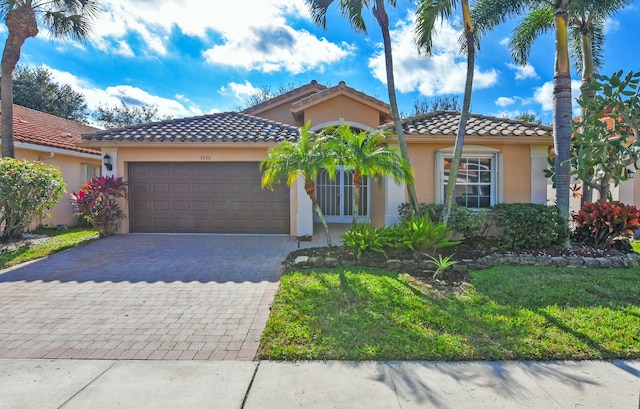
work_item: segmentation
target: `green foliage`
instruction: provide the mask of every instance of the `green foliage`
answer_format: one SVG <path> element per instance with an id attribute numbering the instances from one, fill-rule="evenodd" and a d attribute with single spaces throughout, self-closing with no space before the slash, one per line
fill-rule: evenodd
<path id="1" fill-rule="evenodd" d="M 120 176 L 119 178 L 102 176 L 98 178 L 92 178 L 80 189 L 78 193 L 74 192 L 69 195 L 78 212 L 77 215 L 82 217 L 98 230 L 100 237 L 105 237 L 116 233 L 119 227 L 120 221 L 126 217 L 123 211 L 118 204 L 118 198 L 127 198 L 128 194 L 127 189 L 127 183 Z"/>
<path id="2" fill-rule="evenodd" d="M 47 67 L 43 66 L 32 68 L 18 65 L 13 74 L 13 89 L 14 103 L 29 108 L 74 121 L 87 122 L 88 109 L 84 95 L 75 91 L 67 84 L 61 85 L 53 79 L 51 71 Z"/>
<path id="3" fill-rule="evenodd" d="M 65 193 L 66 185 L 63 180 L 61 172 L 57 167 L 49 166 L 37 161 L 16 160 L 5 156 L 0 161 L 0 225 L 2 229 L 0 233 L 0 241 L 5 241 L 20 236 L 32 221 L 44 215 L 46 210 L 54 206 L 59 198 Z"/>
<path id="4" fill-rule="evenodd" d="M 477 236 L 480 232 L 484 230 L 487 224 L 487 218 L 486 211 L 482 210 L 476 211 L 454 203 L 452 207 L 448 222 L 448 226 L 451 230 L 453 236 L 463 238 L 463 239 Z M 432 203 L 433 204 L 419 203 L 419 213 L 428 215 L 431 220 L 438 220 L 443 211 L 444 205 Z M 403 202 L 398 209 L 400 219 L 404 221 L 409 220 L 413 214 L 410 204 Z"/>
<path id="5" fill-rule="evenodd" d="M 451 232 L 449 228 L 442 223 L 434 223 L 426 213 L 420 217 L 412 217 L 408 220 L 405 220 L 398 224 L 390 227 L 393 242 L 395 247 L 400 248 L 409 249 L 413 251 L 431 251 L 440 248 L 457 245 L 460 242 L 450 241 Z"/>
<path id="6" fill-rule="evenodd" d="M 342 235 L 342 238 L 345 245 L 357 252 L 357 258 L 360 258 L 363 252 L 368 251 L 373 251 L 381 253 L 386 256 L 384 249 L 390 247 L 391 243 L 390 238 L 389 229 L 385 227 L 378 228 L 374 228 L 370 222 L 365 223 L 359 223 L 353 224 L 349 230 Z"/>
<path id="7" fill-rule="evenodd" d="M 429 256 L 430 260 L 429 262 L 434 265 L 436 269 L 433 275 L 433 279 L 435 279 L 441 275 L 446 269 L 454 265 L 458 262 L 453 260 L 452 261 L 453 255 L 448 256 L 444 257 L 440 254 L 437 258 L 433 256 Z"/>
<path id="8" fill-rule="evenodd" d="M 601 199 L 611 200 L 610 193 L 611 185 L 617 186 L 629 178 L 633 171 L 638 169 L 637 163 L 640 156 L 640 146 L 638 130 L 640 123 L 640 73 L 629 72 L 624 77 L 621 70 L 609 76 L 594 74 L 594 81 L 585 88 L 597 93 L 591 100 L 586 92 L 577 100 L 585 113 L 579 122 L 573 122 L 572 155 L 570 159 L 572 173 L 585 185 L 598 191 Z"/>
<path id="9" fill-rule="evenodd" d="M 607 247 L 614 243 L 614 239 L 623 236 L 632 236 L 639 226 L 640 216 L 640 211 L 634 206 L 621 204 L 619 201 L 609 202 L 600 200 L 593 203 L 586 203 L 583 209 L 573 216 L 573 219 L 576 224 L 575 237 L 583 242 L 600 247 Z"/>
<path id="10" fill-rule="evenodd" d="M 545 248 L 558 243 L 560 232 L 560 228 L 558 216 L 558 209 L 554 206 L 546 206 L 541 204 L 523 203 L 511 203 L 509 204 L 500 204 L 493 206 L 493 211 L 498 222 L 504 229 L 504 234 L 500 239 L 501 246 L 506 249 L 539 248 Z"/>
<path id="11" fill-rule="evenodd" d="M 158 107 L 153 105 L 145 105 L 139 106 L 133 105 L 129 105 L 121 101 L 121 105 L 107 106 L 99 105 L 93 115 L 94 119 L 102 126 L 108 129 L 122 127 L 131 125 L 142 124 L 161 120 L 172 119 L 168 116 L 161 117 L 158 113 Z"/>

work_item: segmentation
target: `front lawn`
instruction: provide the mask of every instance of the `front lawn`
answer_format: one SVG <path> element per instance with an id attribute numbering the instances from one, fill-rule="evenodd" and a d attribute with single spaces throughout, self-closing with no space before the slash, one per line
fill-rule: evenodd
<path id="1" fill-rule="evenodd" d="M 33 232 L 29 236 L 31 238 L 12 243 L 4 244 L 0 252 L 0 269 L 6 268 L 12 266 L 28 261 L 34 260 L 60 251 L 80 245 L 85 242 L 98 238 L 98 234 L 95 230 L 88 228 L 74 228 L 69 230 L 41 229 Z"/>
<path id="2" fill-rule="evenodd" d="M 640 268 L 618 269 L 597 269 L 520 266 L 499 266 L 486 270 L 472 272 L 473 285 L 458 292 L 437 291 L 405 275 L 392 272 L 351 269 L 343 271 L 332 270 L 287 272 L 283 275 L 262 340 L 259 353 L 261 359 L 297 360 L 318 359 L 359 360 L 430 360 L 587 359 L 640 358 Z"/>

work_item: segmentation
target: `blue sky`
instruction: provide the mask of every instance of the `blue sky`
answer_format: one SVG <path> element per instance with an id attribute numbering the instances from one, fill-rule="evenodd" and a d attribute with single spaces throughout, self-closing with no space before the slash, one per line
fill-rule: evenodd
<path id="1" fill-rule="evenodd" d="M 265 86 L 275 91 L 282 85 L 300 86 L 315 80 L 329 87 L 345 80 L 347 85 L 388 102 L 380 29 L 370 11 L 366 11 L 368 34 L 356 34 L 333 6 L 328 18 L 326 31 L 316 27 L 311 20 L 304 0 L 239 0 L 219 6 L 202 6 L 202 0 L 102 0 L 104 11 L 96 22 L 91 40 L 86 43 L 52 40 L 44 29 L 36 38 L 28 39 L 23 49 L 20 65 L 49 67 L 58 82 L 70 85 L 85 95 L 90 107 L 116 104 L 121 100 L 131 104 L 150 104 L 158 106 L 160 114 L 176 118 L 233 110 L 245 102 L 248 95 Z M 483 40 L 481 52 L 477 55 L 472 111 L 483 115 L 510 116 L 523 112 L 533 112 L 547 122 L 551 122 L 554 39 L 551 33 L 537 41 L 526 67 L 515 66 L 506 45 L 515 21 L 499 27 Z M 456 22 L 444 22 L 434 42 L 434 56 L 419 55 L 413 42 L 413 1 L 399 0 L 397 9 L 388 9 L 391 22 L 396 87 L 401 112 L 410 113 L 415 100 L 463 93 L 466 59 L 459 55 L 458 35 L 452 27 Z M 636 28 L 640 17 L 640 0 L 607 21 L 603 75 L 619 70 L 640 72 L 640 29 Z M 0 39 L 4 44 L 7 28 L 2 24 Z M 579 85 L 579 73 L 573 73 L 574 89 Z"/>

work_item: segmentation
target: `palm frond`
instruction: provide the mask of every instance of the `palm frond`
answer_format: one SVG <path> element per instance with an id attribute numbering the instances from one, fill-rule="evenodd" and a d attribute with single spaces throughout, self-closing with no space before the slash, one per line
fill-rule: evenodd
<path id="1" fill-rule="evenodd" d="M 419 6 L 416 15 L 416 19 L 415 40 L 419 48 L 428 54 L 431 54 L 433 50 L 433 37 L 435 30 L 435 26 L 438 19 L 442 22 L 450 17 L 455 10 L 457 0 L 423 0 Z"/>
<path id="2" fill-rule="evenodd" d="M 554 28 L 554 10 L 546 4 L 540 7 L 534 8 L 530 12 L 516 27 L 513 31 L 509 44 L 510 51 L 512 56 L 517 63 L 523 65 L 527 63 L 533 45 L 540 36 L 553 30 Z"/>

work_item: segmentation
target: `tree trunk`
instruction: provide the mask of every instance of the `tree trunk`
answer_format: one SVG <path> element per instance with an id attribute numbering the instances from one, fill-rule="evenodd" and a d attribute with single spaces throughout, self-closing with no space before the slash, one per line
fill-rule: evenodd
<path id="1" fill-rule="evenodd" d="M 354 191 L 353 198 L 353 219 L 352 224 L 356 225 L 358 221 L 359 211 L 359 205 L 361 198 L 361 192 L 362 176 L 360 172 L 354 170 L 353 179 L 353 187 Z"/>
<path id="2" fill-rule="evenodd" d="M 393 65 L 392 52 L 389 28 L 389 20 L 385 9 L 383 0 L 377 0 L 373 8 L 373 13 L 381 28 L 384 47 L 386 72 L 388 93 L 394 125 L 394 129 L 397 136 L 401 155 L 410 169 L 411 166 L 407 142 L 402 127 L 398 106 L 395 88 L 395 83 L 393 71 Z M 419 209 L 417 197 L 413 180 L 412 179 L 405 183 L 411 207 L 416 214 L 419 214 Z"/>
<path id="3" fill-rule="evenodd" d="M 331 237 L 327 223 L 318 202 L 317 198 L 315 194 L 315 181 L 305 181 L 305 190 L 310 198 L 312 202 L 313 207 L 317 214 L 320 219 L 325 231 L 325 234 L 328 247 L 332 247 Z"/>
<path id="4" fill-rule="evenodd" d="M 472 91 L 475 62 L 475 45 L 473 31 L 473 26 L 471 20 L 468 1 L 462 1 L 465 34 L 467 45 L 467 69 L 462 111 L 460 117 L 454 149 L 454 153 L 450 169 L 449 177 L 445 193 L 445 202 L 442 213 L 440 217 L 442 223 L 447 224 L 455 197 L 455 187 L 463 149 L 467 121 L 470 114 L 470 107 Z"/>
<path id="5" fill-rule="evenodd" d="M 581 33 L 581 40 L 582 62 L 583 66 L 582 75 L 582 82 L 581 91 L 583 98 L 586 97 L 589 101 L 593 101 L 595 99 L 596 91 L 585 89 L 594 80 L 593 75 L 595 71 L 593 56 L 593 48 L 590 27 L 588 26 L 588 22 L 584 22 L 580 29 Z M 583 181 L 583 193 L 581 199 L 581 208 L 584 208 L 585 203 L 591 203 L 593 199 L 593 189 L 585 183 Z M 583 119 L 586 113 L 584 107 L 581 110 L 581 115 Z"/>
<path id="6" fill-rule="evenodd" d="M 2 157 L 15 157 L 13 134 L 13 85 L 12 76 L 15 68 L 20 57 L 21 48 L 27 38 L 36 36 L 38 32 L 37 24 L 33 10 L 29 6 L 24 5 L 11 9 L 7 14 L 5 20 L 9 33 L 6 40 L 1 63 L 0 97 L 1 101 L 1 130 L 2 152 Z"/>
<path id="7" fill-rule="evenodd" d="M 556 179 L 556 201 L 559 215 L 560 243 L 563 247 L 570 247 L 569 231 L 570 185 L 570 167 L 569 163 L 571 148 L 571 127 L 572 115 L 571 92 L 571 82 L 568 49 L 567 11 L 567 0 L 559 1 L 559 5 L 555 15 L 556 49 L 553 101 L 553 121 Z"/>

